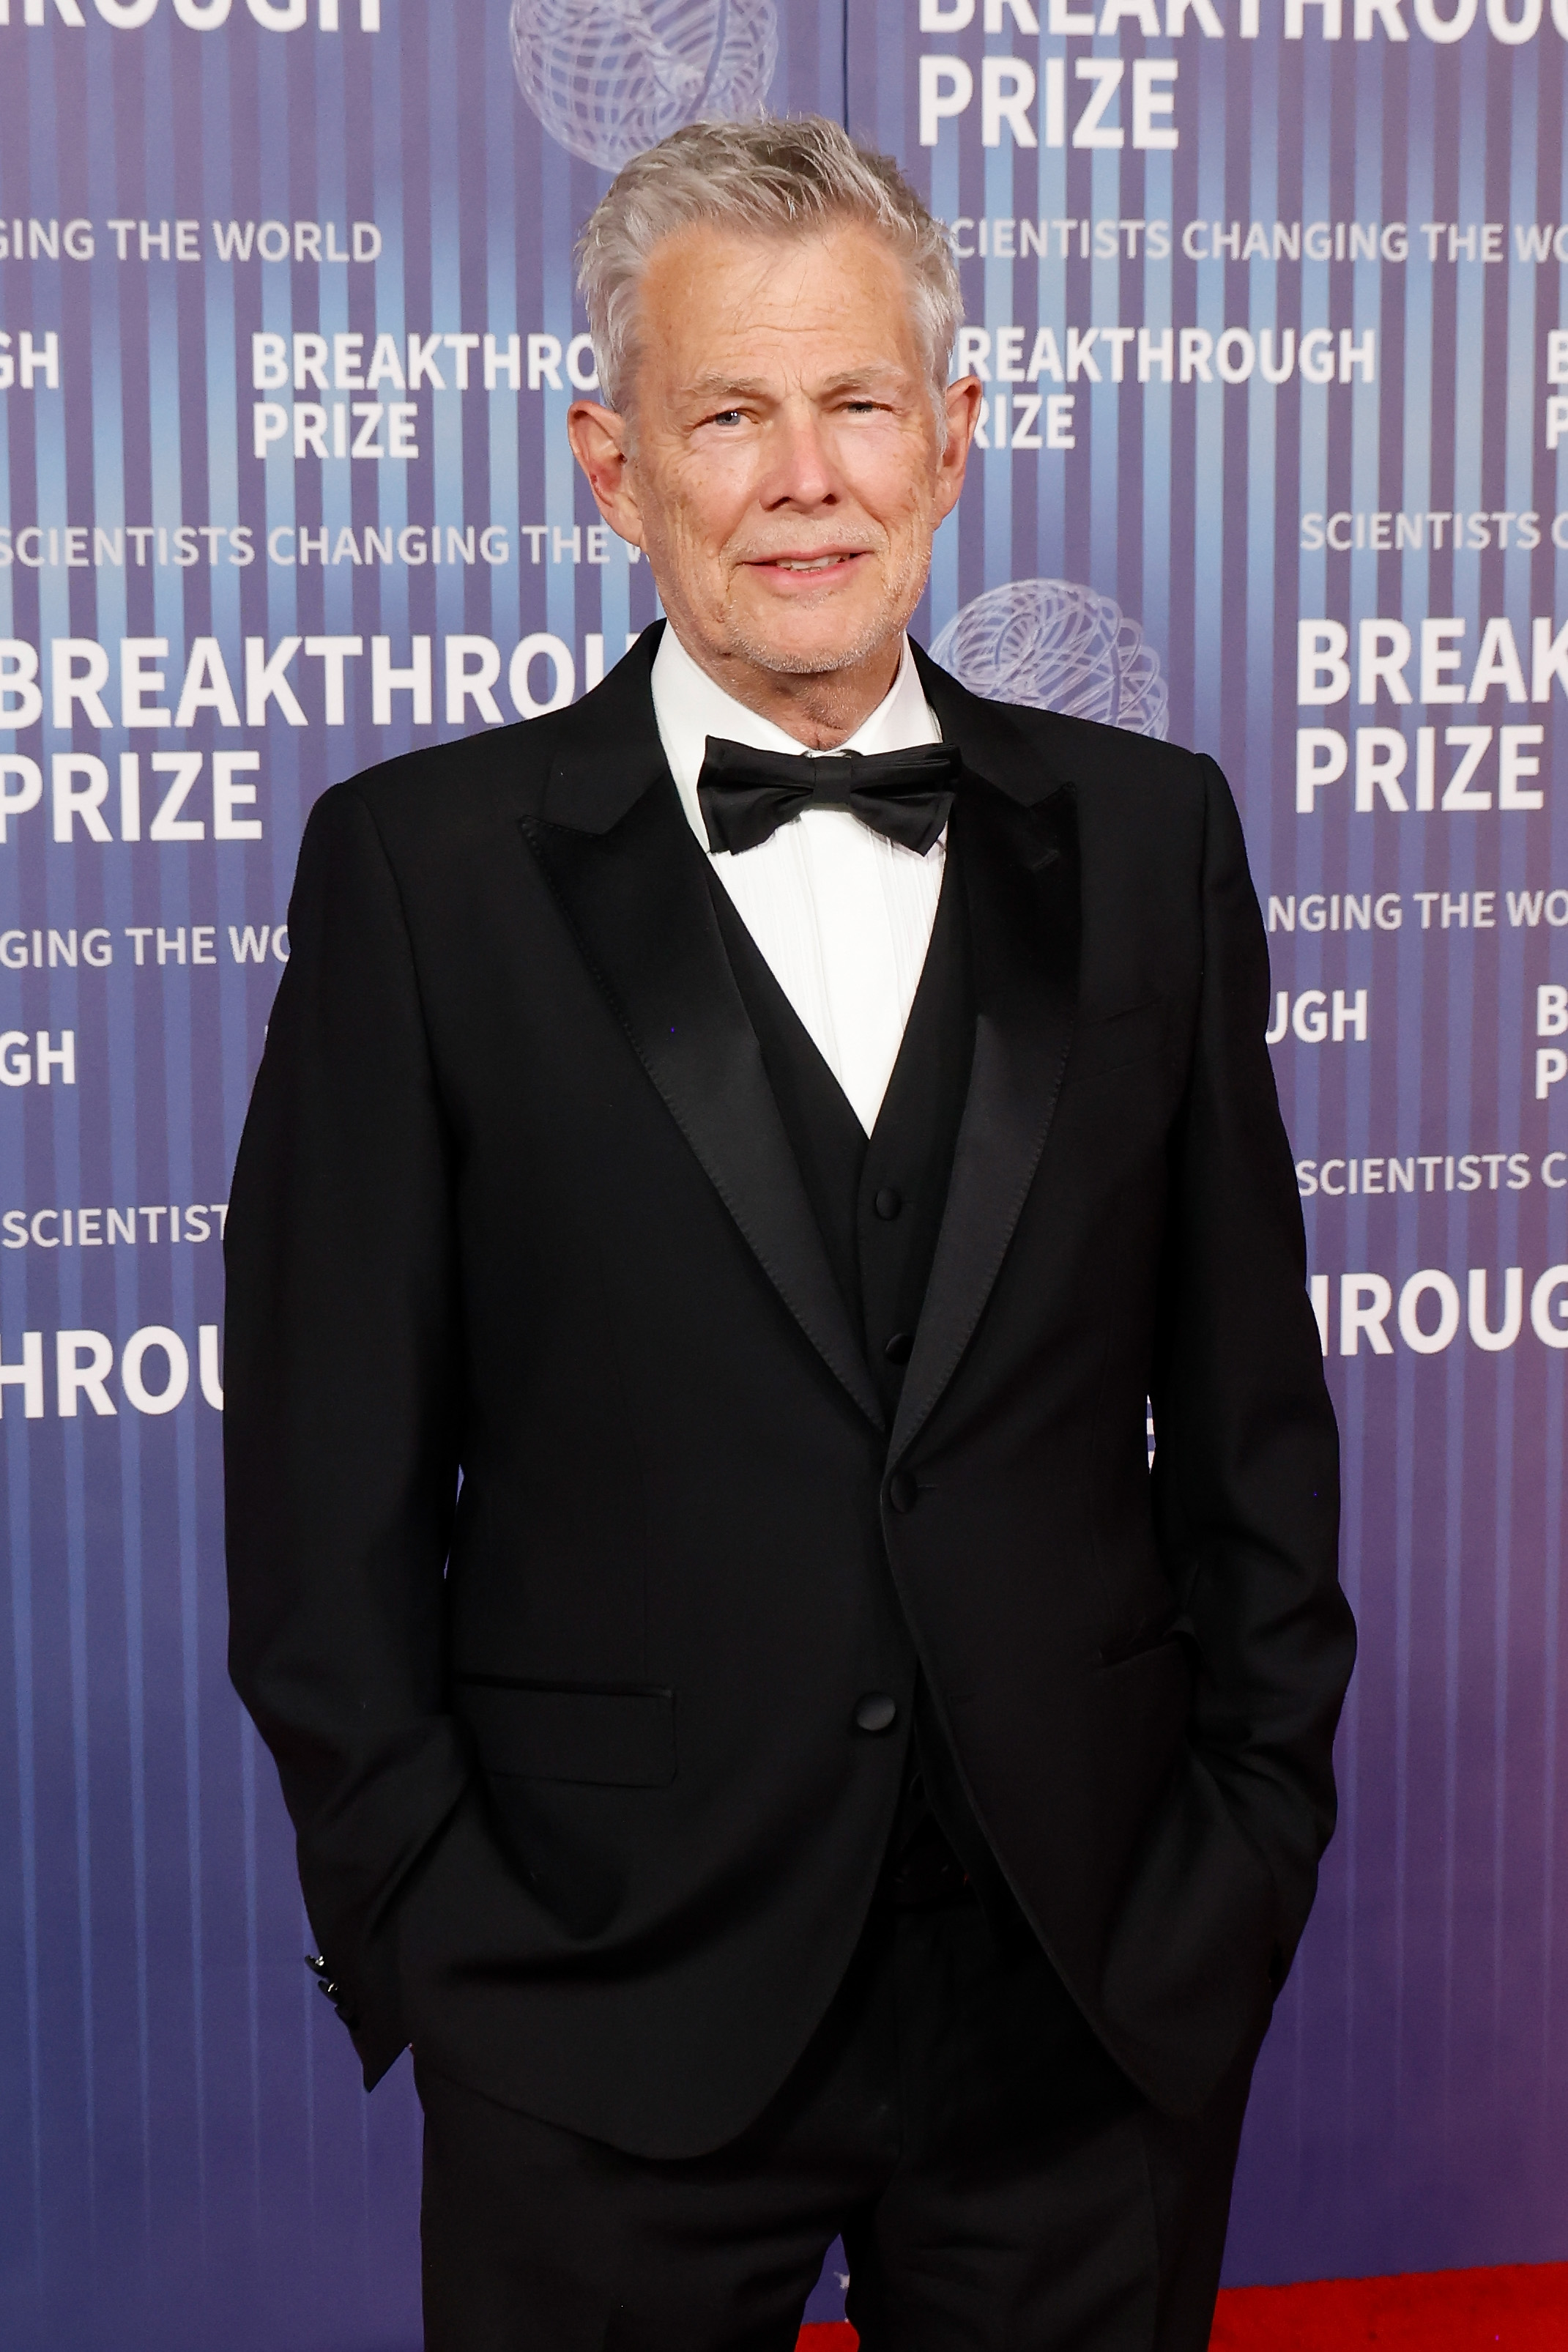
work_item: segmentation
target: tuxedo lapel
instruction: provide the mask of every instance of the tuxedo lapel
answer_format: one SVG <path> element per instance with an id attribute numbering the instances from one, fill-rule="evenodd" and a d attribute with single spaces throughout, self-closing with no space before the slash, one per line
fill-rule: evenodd
<path id="1" fill-rule="evenodd" d="M 539 806 L 520 815 L 521 829 L 599 984 L 610 1000 L 648 1075 L 760 1265 L 825 1363 L 875 1427 L 886 1423 L 826 1252 L 723 944 L 701 859 L 660 749 L 646 678 L 646 659 L 640 647 L 599 691 L 610 708 L 596 709 L 597 695 L 571 712 Z"/>
<path id="2" fill-rule="evenodd" d="M 954 1375 L 989 1297 L 1046 1143 L 1064 1070 L 1076 1012 L 1081 919 L 1076 804 L 1071 789 L 1051 777 L 998 707 L 979 702 L 918 656 L 926 694 L 948 740 L 957 742 L 966 768 L 952 821 L 967 898 L 977 1015 L 971 1075 L 935 1257 L 893 1433 L 890 1460 L 905 1453 Z"/>

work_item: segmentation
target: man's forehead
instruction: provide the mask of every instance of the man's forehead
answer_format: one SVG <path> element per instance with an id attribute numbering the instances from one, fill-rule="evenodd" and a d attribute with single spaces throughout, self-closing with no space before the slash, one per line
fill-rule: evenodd
<path id="1" fill-rule="evenodd" d="M 818 398 L 857 390 L 899 392 L 909 386 L 915 372 L 879 346 L 852 355 L 841 348 L 825 352 L 811 335 L 763 331 L 737 338 L 734 353 L 707 351 L 701 371 L 673 386 L 677 398 L 706 402 L 717 398 L 764 399 L 776 395 L 785 384 L 798 384 Z"/>
<path id="2" fill-rule="evenodd" d="M 700 320 L 706 333 L 727 324 L 741 326 L 831 323 L 853 308 L 906 311 L 912 290 L 903 259 L 875 229 L 855 222 L 831 222 L 783 235 L 732 229 L 715 223 L 696 223 L 661 240 L 648 256 L 640 289 L 640 306 L 659 313 L 676 330 Z"/>
<path id="3" fill-rule="evenodd" d="M 703 225 L 665 240 L 651 257 L 643 293 L 644 351 L 664 357 L 669 378 L 692 394 L 763 392 L 785 377 L 831 390 L 835 383 L 877 375 L 890 384 L 918 372 L 910 287 L 900 258 L 875 232 L 852 224 L 826 224 L 822 232 L 785 236 L 743 236 Z"/>

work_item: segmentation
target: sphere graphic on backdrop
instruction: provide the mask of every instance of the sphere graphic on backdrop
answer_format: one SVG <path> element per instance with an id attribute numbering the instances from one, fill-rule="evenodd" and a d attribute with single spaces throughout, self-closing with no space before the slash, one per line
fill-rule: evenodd
<path id="1" fill-rule="evenodd" d="M 627 160 L 698 116 L 731 118 L 755 114 L 763 107 L 776 66 L 779 45 L 776 0 L 512 0 L 509 43 L 523 97 L 549 134 L 569 152 L 607 171 L 617 171 Z"/>
<path id="2" fill-rule="evenodd" d="M 1168 730 L 1168 698 L 1157 655 L 1114 601 L 1076 583 L 1057 579 L 1032 579 L 1004 583 L 981 594 L 961 608 L 931 645 L 931 656 L 979 695 L 1109 723 L 1163 740 Z"/>

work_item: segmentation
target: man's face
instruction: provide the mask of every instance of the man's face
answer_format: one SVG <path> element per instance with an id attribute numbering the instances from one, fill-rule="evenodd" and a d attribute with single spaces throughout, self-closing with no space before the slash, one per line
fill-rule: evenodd
<path id="1" fill-rule="evenodd" d="M 674 235 L 655 249 L 640 289 L 634 418 L 628 422 L 584 402 L 572 410 L 572 442 L 608 520 L 648 554 L 666 612 L 693 656 L 749 702 L 766 698 L 769 681 L 884 667 L 925 583 L 933 532 L 958 497 L 978 392 L 972 379 L 951 388 L 944 450 L 912 316 L 908 278 L 899 257 L 874 231 L 849 224 L 807 237 L 737 236 L 706 225 Z"/>

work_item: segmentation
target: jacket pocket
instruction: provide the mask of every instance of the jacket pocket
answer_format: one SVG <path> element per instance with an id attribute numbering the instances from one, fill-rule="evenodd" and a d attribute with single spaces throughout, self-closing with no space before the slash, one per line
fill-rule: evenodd
<path id="1" fill-rule="evenodd" d="M 1154 1000 L 1097 1020 L 1083 1022 L 1075 1034 L 1069 1064 L 1069 1076 L 1096 1076 L 1121 1068 L 1158 1053 L 1164 1045 L 1167 1010 L 1164 1000 Z"/>
<path id="2" fill-rule="evenodd" d="M 650 1686 L 530 1683 L 474 1675 L 457 1679 L 456 1710 L 473 1733 L 486 1777 L 524 1778 L 604 1786 L 660 1787 L 674 1782 L 676 1768 L 674 1691 Z"/>
<path id="3" fill-rule="evenodd" d="M 1127 1637 L 1103 1645 L 1094 1663 L 1103 1670 L 1128 1664 L 1178 1641 L 1196 1653 L 1196 1633 L 1189 1616 L 1168 1614 L 1145 1625 Z"/>

